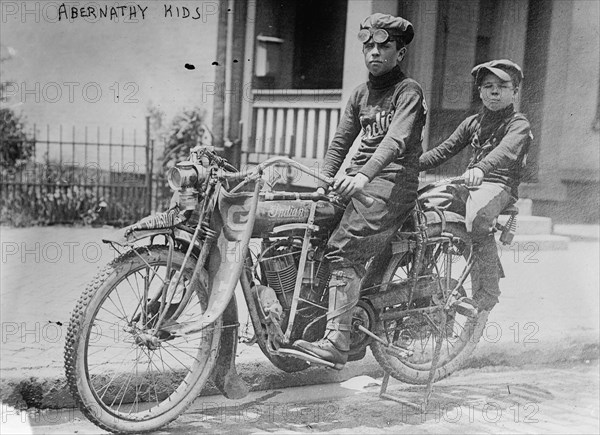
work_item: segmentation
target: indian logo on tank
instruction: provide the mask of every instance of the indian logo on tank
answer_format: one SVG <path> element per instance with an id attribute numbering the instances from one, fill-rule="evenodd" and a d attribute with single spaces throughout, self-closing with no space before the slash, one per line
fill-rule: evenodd
<path id="1" fill-rule="evenodd" d="M 301 219 L 309 217 L 309 209 L 305 207 L 300 207 L 289 205 L 284 205 L 276 204 L 269 209 L 267 213 L 269 218 L 278 218 Z"/>

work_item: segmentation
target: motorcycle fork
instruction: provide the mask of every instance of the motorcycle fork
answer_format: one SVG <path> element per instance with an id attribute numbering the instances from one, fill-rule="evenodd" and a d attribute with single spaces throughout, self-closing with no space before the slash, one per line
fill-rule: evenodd
<path id="1" fill-rule="evenodd" d="M 160 292 L 161 304 L 159 310 L 160 316 L 154 328 L 155 330 L 159 330 L 164 320 L 171 305 L 182 276 L 183 271 L 192 254 L 196 241 L 202 232 L 204 237 L 204 241 L 189 284 L 185 289 L 178 307 L 174 313 L 170 316 L 170 320 L 176 320 L 182 313 L 192 296 L 196 285 L 207 285 L 207 276 L 204 267 L 210 251 L 217 235 L 215 231 L 203 225 L 203 222 L 210 220 L 207 211 L 212 211 L 214 204 L 214 200 L 205 202 L 199 215 L 199 219 L 182 264 L 179 270 L 171 277 L 173 250 L 174 252 L 174 241 L 171 236 L 167 238 L 169 242 L 169 249 L 166 274 L 164 282 Z M 210 193 L 209 191 L 206 197 L 217 198 L 220 186 L 211 186 L 218 191 L 209 197 Z M 172 289 L 169 301 L 165 300 L 170 289 Z"/>
<path id="2" fill-rule="evenodd" d="M 294 289 L 287 328 L 284 337 L 285 341 L 289 342 L 293 329 L 296 314 L 299 301 L 300 301 L 300 294 L 304 273 L 308 251 L 310 244 L 310 239 L 313 233 L 316 208 L 317 203 L 312 201 L 306 227 L 304 236 L 295 284 Z"/>

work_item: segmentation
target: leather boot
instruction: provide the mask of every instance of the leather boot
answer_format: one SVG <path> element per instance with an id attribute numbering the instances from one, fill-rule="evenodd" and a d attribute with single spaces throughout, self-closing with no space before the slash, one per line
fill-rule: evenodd
<path id="1" fill-rule="evenodd" d="M 473 299 L 476 308 L 480 311 L 491 311 L 495 305 L 499 302 L 500 289 L 499 288 L 499 280 L 502 273 L 495 240 L 494 235 L 489 235 L 477 243 L 474 247 L 476 250 L 475 263 L 472 273 L 473 295 Z"/>
<path id="2" fill-rule="evenodd" d="M 317 357 L 335 364 L 344 365 L 347 361 L 350 344 L 350 336 L 352 325 L 352 311 L 359 299 L 360 289 L 360 279 L 356 272 L 353 268 L 344 268 L 333 272 L 329 290 L 329 310 L 327 316 L 328 320 L 325 337 L 318 341 L 313 343 L 298 339 L 293 345 L 298 349 Z"/>

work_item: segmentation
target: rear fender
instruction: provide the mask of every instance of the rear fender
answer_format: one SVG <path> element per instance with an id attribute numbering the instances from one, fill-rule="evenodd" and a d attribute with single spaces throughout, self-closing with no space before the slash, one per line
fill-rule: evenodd
<path id="1" fill-rule="evenodd" d="M 449 211 L 443 211 L 444 219 L 445 217 L 445 222 L 464 223 L 464 217 L 457 213 Z M 427 219 L 427 225 L 441 223 L 443 222 L 441 217 L 436 211 L 430 210 L 425 212 L 426 219 Z"/>
<path id="2" fill-rule="evenodd" d="M 375 256 L 371 262 L 361 283 L 361 289 L 366 293 L 373 292 L 373 287 L 381 283 L 381 279 L 386 269 L 389 262 L 394 254 L 405 252 L 410 245 L 404 240 L 393 241 Z M 429 210 L 424 212 L 427 220 L 427 225 L 436 224 L 445 224 L 449 222 L 464 224 L 464 217 L 458 213 L 447 211 L 442 211 L 444 219 L 437 212 Z"/>

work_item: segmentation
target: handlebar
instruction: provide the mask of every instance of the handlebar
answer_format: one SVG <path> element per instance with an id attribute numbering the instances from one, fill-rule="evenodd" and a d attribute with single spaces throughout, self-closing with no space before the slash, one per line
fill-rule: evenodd
<path id="1" fill-rule="evenodd" d="M 446 178 L 437 182 L 432 183 L 428 186 L 432 187 L 436 187 L 444 185 L 451 184 L 460 185 L 465 184 L 465 179 L 461 176 L 454 176 L 456 177 L 452 177 Z"/>
<path id="2" fill-rule="evenodd" d="M 248 181 L 256 179 L 260 177 L 266 168 L 278 164 L 283 164 L 289 166 L 294 167 L 300 171 L 312 176 L 318 180 L 324 182 L 329 186 L 333 185 L 334 178 L 327 177 L 306 166 L 287 157 L 279 156 L 281 157 L 273 157 L 264 161 L 253 168 L 248 170 L 233 172 L 224 172 L 220 175 L 225 179 L 234 181 L 236 180 L 247 179 Z M 366 207 L 371 207 L 374 203 L 374 199 L 370 196 L 361 192 L 353 195 L 353 197 Z"/>

